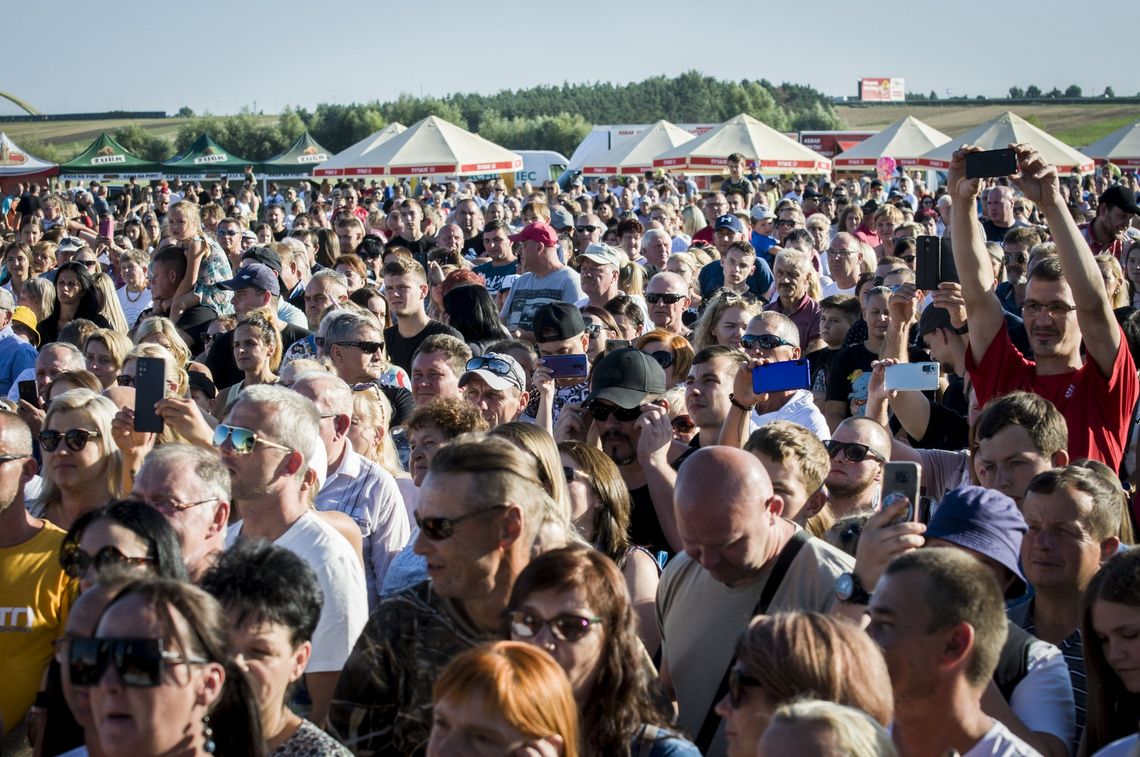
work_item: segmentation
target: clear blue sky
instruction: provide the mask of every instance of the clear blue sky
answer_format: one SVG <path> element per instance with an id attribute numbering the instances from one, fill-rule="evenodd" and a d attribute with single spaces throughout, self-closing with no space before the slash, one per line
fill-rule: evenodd
<path id="1" fill-rule="evenodd" d="M 540 1 L 382 0 L 328 3 L 246 0 L 152 3 L 129 0 L 95 3 L 67 1 L 6 4 L 5 72 L 0 89 L 24 99 L 46 114 L 119 109 L 175 111 L 186 104 L 198 112 L 233 113 L 246 106 L 277 113 L 284 106 L 388 100 L 402 93 L 440 95 L 458 91 L 487 93 L 545 83 L 604 81 L 625 82 L 692 69 L 723 79 L 759 78 L 808 84 L 830 95 L 854 95 L 858 76 L 903 76 L 910 91 L 1003 96 L 1011 85 L 1081 86 L 1086 94 L 1112 86 L 1119 95 L 1140 93 L 1140 68 L 1120 31 L 1140 28 L 1139 0 L 1110 0 L 1076 5 L 1062 0 L 975 0 L 854 3 L 824 0 L 809 3 L 757 0 L 717 3 L 665 0 L 595 4 Z M 19 112 L 5 101 L 0 114 Z"/>

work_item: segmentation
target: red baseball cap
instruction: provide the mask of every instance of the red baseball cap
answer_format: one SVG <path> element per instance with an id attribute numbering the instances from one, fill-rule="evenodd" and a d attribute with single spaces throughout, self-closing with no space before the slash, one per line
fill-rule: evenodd
<path id="1" fill-rule="evenodd" d="M 558 235 L 551 225 L 543 221 L 537 221 L 528 225 L 517 234 L 508 236 L 511 242 L 539 241 L 547 248 L 556 247 L 558 242 Z"/>

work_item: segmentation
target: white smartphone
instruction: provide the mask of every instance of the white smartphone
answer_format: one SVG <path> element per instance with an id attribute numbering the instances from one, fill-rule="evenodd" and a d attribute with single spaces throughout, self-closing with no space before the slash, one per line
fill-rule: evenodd
<path id="1" fill-rule="evenodd" d="M 938 389 L 940 378 L 940 365 L 936 362 L 923 362 L 919 363 L 903 363 L 887 366 L 885 374 L 885 386 L 886 390 L 905 391 L 929 391 Z"/>

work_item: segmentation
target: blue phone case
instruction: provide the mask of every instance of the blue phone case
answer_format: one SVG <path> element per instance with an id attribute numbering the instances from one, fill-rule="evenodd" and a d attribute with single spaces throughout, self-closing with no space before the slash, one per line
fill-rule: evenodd
<path id="1" fill-rule="evenodd" d="M 810 388 L 810 368 L 807 358 L 801 358 L 796 360 L 778 362 L 759 365 L 753 368 L 753 392 L 757 394 L 781 391 L 789 391 Z"/>

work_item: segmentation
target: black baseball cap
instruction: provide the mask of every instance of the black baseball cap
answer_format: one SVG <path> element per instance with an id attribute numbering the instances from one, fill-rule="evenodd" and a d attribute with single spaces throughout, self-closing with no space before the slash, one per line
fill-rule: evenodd
<path id="1" fill-rule="evenodd" d="M 532 328 L 537 342 L 543 342 L 564 341 L 585 332 L 586 327 L 580 311 L 573 304 L 564 302 L 551 302 L 541 307 L 536 311 L 532 321 Z"/>
<path id="2" fill-rule="evenodd" d="M 1131 191 L 1126 189 L 1120 185 L 1114 185 L 1103 192 L 1099 198 L 1100 205 L 1107 205 L 1121 209 L 1130 214 L 1140 214 L 1140 206 L 1137 205 L 1136 195 Z"/>
<path id="3" fill-rule="evenodd" d="M 930 305 L 923 310 L 920 318 L 918 328 L 918 332 L 920 337 L 939 329 L 944 328 L 954 330 L 949 313 L 945 308 Z"/>
<path id="4" fill-rule="evenodd" d="M 616 350 L 603 357 L 594 367 L 589 400 L 601 399 L 624 409 L 632 409 L 640 406 L 649 394 L 662 394 L 667 390 L 664 370 L 656 360 L 637 349 L 630 347 Z"/>

